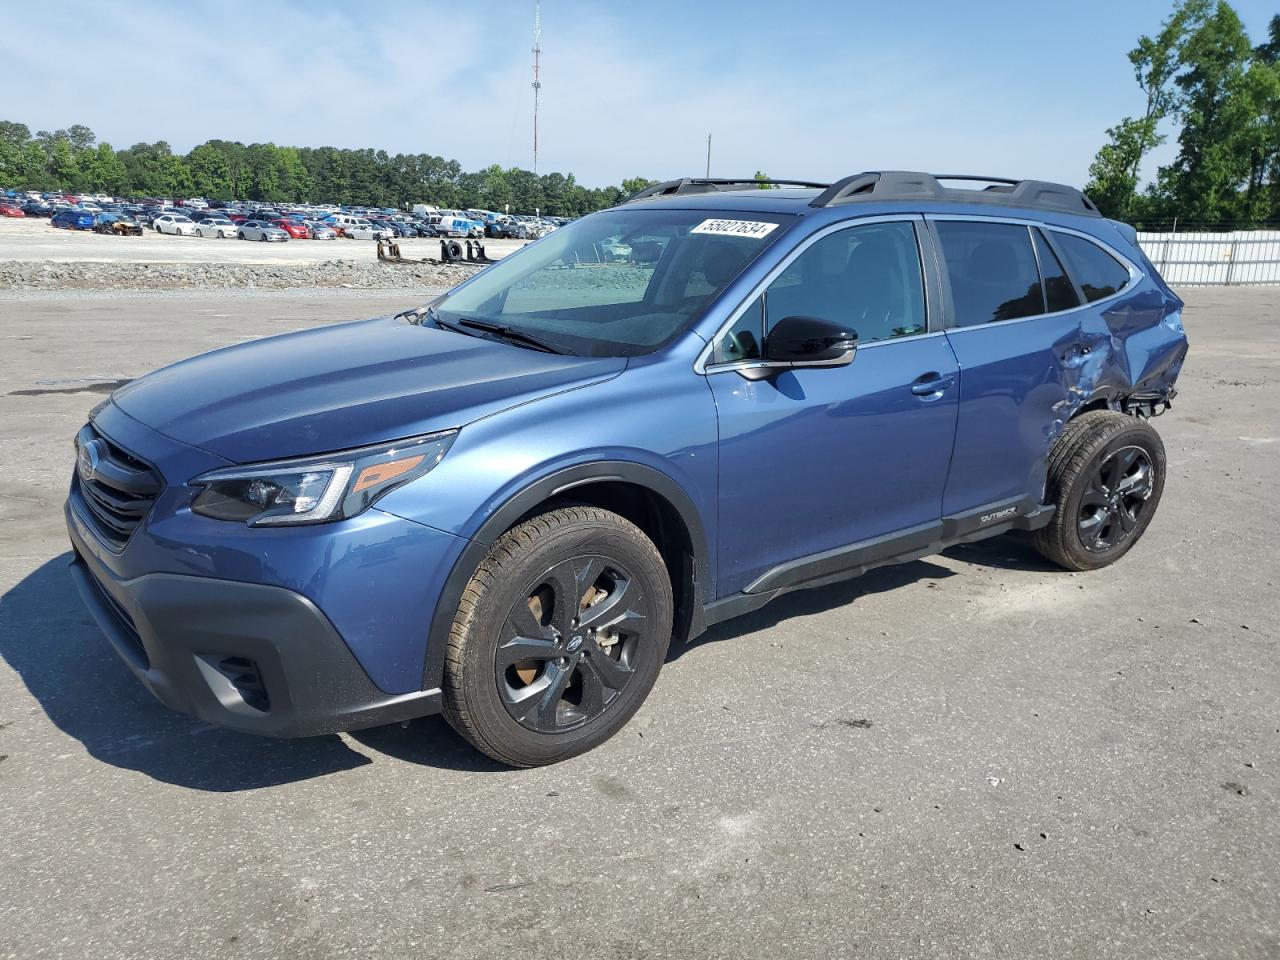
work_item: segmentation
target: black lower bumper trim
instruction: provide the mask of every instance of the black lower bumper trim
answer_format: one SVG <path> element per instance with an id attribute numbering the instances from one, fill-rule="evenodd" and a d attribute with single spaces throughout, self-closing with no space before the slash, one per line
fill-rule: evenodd
<path id="1" fill-rule="evenodd" d="M 162 704 L 212 723 L 250 733 L 281 737 L 309 736 L 382 725 L 440 712 L 440 694 L 437 689 L 390 696 L 375 686 L 326 617 L 306 598 L 285 588 L 171 574 L 152 574 L 121 583 L 94 569 L 95 560 L 78 545 L 70 570 L 85 604 L 129 668 Z"/>

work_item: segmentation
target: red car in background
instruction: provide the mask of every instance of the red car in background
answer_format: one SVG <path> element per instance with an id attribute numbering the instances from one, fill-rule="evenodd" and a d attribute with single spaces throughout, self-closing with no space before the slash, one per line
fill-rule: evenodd
<path id="1" fill-rule="evenodd" d="M 292 239 L 310 239 L 310 231 L 306 226 L 284 218 L 270 220 L 271 225 L 286 231 Z"/>
<path id="2" fill-rule="evenodd" d="M 5 202 L 0 203 L 0 216 L 20 218 L 26 217 L 24 211 L 19 207 L 11 203 Z"/>

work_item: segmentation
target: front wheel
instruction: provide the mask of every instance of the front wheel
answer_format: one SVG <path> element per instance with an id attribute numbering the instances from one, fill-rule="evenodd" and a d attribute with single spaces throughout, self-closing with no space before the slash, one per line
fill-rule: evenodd
<path id="1" fill-rule="evenodd" d="M 451 725 L 479 750 L 507 765 L 525 767 L 554 763 L 593 748 L 620 730 L 645 700 L 664 662 L 671 636 L 673 609 L 671 584 L 661 554 L 641 530 L 621 516 L 592 506 L 573 506 L 543 513 L 510 530 L 496 542 L 466 587 L 451 629 L 444 676 L 444 711 Z"/>
<path id="2" fill-rule="evenodd" d="M 1047 484 L 1048 500 L 1057 508 L 1049 524 L 1037 532 L 1034 543 L 1043 556 L 1068 569 L 1078 571 L 1097 569 L 1119 560 L 1139 540 L 1150 523 L 1162 495 L 1166 466 L 1165 450 L 1157 432 L 1147 421 L 1113 411 L 1092 411 L 1070 422 L 1050 452 Z"/>

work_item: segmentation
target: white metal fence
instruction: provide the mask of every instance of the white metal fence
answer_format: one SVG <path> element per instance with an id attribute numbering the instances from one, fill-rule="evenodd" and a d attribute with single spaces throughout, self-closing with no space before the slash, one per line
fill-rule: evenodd
<path id="1" fill-rule="evenodd" d="M 1170 285 L 1247 285 L 1280 284 L 1280 231 L 1235 231 L 1224 233 L 1138 233 L 1141 248 Z"/>

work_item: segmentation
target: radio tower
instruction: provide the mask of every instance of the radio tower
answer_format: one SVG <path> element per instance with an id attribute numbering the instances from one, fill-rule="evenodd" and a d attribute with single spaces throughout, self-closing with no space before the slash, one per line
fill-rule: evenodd
<path id="1" fill-rule="evenodd" d="M 540 20 L 540 0 L 535 0 L 535 18 L 533 52 L 533 75 L 532 86 L 534 93 L 533 135 L 533 173 L 537 175 L 538 165 L 538 118 L 540 94 L 540 35 L 541 31 Z"/>

